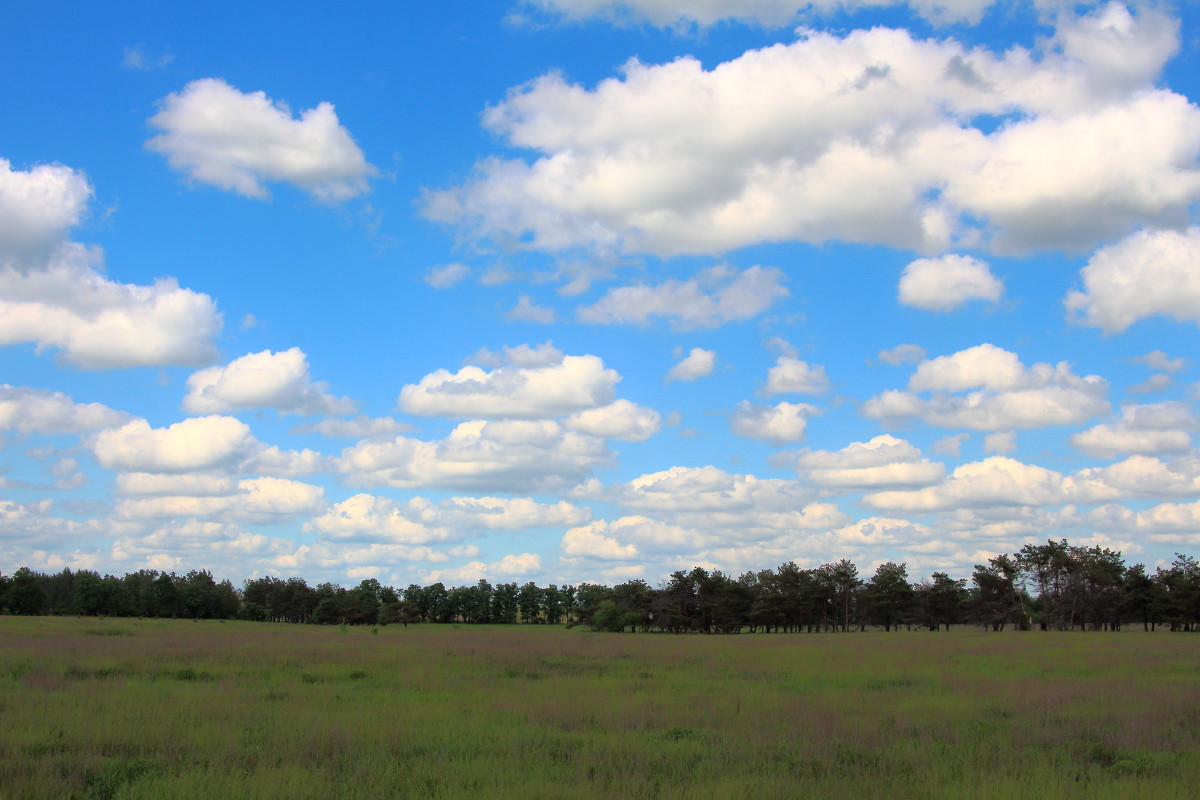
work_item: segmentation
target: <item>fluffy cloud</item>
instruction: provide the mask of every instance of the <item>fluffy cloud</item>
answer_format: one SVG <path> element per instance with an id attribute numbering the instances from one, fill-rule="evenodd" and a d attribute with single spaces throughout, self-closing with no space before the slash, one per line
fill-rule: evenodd
<path id="1" fill-rule="evenodd" d="M 797 404 L 782 402 L 774 406 L 759 406 L 743 400 L 735 407 L 731 420 L 731 430 L 738 436 L 765 440 L 777 444 L 801 442 L 805 437 L 808 419 L 821 413 L 818 408 L 809 404 Z"/>
<path id="2" fill-rule="evenodd" d="M 806 451 L 779 459 L 781 463 L 791 463 L 803 479 L 827 489 L 842 490 L 924 486 L 940 481 L 946 473 L 942 464 L 923 459 L 919 450 L 909 442 L 885 434 L 864 442 L 854 442 L 839 451 Z"/>
<path id="3" fill-rule="evenodd" d="M 367 179 L 377 173 L 337 117 L 332 104 L 324 102 L 294 118 L 288 106 L 271 100 L 263 92 L 243 93 L 220 80 L 211 78 L 192 81 L 181 92 L 168 95 L 161 103 L 161 110 L 148 121 L 162 132 L 146 142 L 147 147 L 166 156 L 172 167 L 185 173 L 190 180 L 205 183 L 249 197 L 264 199 L 270 196 L 265 182 L 286 181 L 326 202 L 340 202 L 369 191 Z"/>
<path id="4" fill-rule="evenodd" d="M 234 418 L 223 416 L 208 416 L 187 419 L 164 428 L 153 428 L 143 419 L 134 420 L 120 427 L 101 431 L 94 438 L 92 448 L 99 463 L 105 467 L 134 472 L 175 473 L 228 467 L 250 454 L 259 445 L 252 436 L 248 425 Z"/>
<path id="5" fill-rule="evenodd" d="M 496 561 L 490 562 L 473 561 L 458 567 L 427 572 L 422 577 L 422 583 L 443 582 L 453 584 L 470 584 L 486 578 L 512 580 L 519 578 L 531 578 L 539 574 L 542 568 L 540 555 L 533 553 L 508 554 Z"/>
<path id="6" fill-rule="evenodd" d="M 23 433 L 62 434 L 73 434 L 120 425 L 129 420 L 129 415 L 98 403 L 76 403 L 64 393 L 0 384 L 0 431 L 11 430 Z"/>
<path id="7" fill-rule="evenodd" d="M 1109 333 L 1123 331 L 1138 320 L 1155 315 L 1166 315 L 1182 322 L 1200 322 L 1200 227 L 1193 226 L 1183 233 L 1170 230 L 1146 230 L 1136 233 L 1117 243 L 1097 250 L 1081 272 L 1084 290 L 1070 292 L 1064 302 L 1074 321 L 1098 327 Z"/>
<path id="8" fill-rule="evenodd" d="M 498 419 L 543 419 L 606 405 L 614 399 L 615 385 L 621 378 L 614 370 L 604 368 L 603 361 L 594 355 L 562 357 L 555 363 L 524 367 L 515 365 L 498 368 L 490 372 L 475 366 L 467 366 L 453 374 L 443 369 L 425 376 L 419 383 L 405 386 L 399 396 L 399 405 L 405 412 L 422 415 L 466 418 L 479 417 Z"/>
<path id="9" fill-rule="evenodd" d="M 812 500 L 813 492 L 797 482 L 777 479 L 761 479 L 749 474 L 734 475 L 711 466 L 697 468 L 679 467 L 643 475 L 614 489 L 613 501 L 626 508 L 658 513 L 684 511 L 749 511 L 776 512 L 802 509 Z"/>
<path id="10" fill-rule="evenodd" d="M 677 0 L 527 0 L 527 5 L 570 20 L 594 17 L 616 21 L 642 21 L 664 27 L 687 25 L 710 26 L 726 20 L 744 21 L 765 26 L 783 26 L 796 22 L 800 14 L 807 11 L 830 13 L 840 10 L 907 5 L 927 19 L 937 22 L 979 22 L 983 12 L 997 0 Z"/>
<path id="11" fill-rule="evenodd" d="M 769 368 L 767 382 L 763 390 L 767 394 L 794 393 L 807 394 L 822 394 L 828 390 L 829 383 L 824 367 L 819 365 L 811 365 L 790 355 L 780 355 L 775 366 Z"/>
<path id="12" fill-rule="evenodd" d="M 613 463 L 613 455 L 599 438 L 563 429 L 558 423 L 550 421 L 478 421 L 462 422 L 442 441 L 425 441 L 404 437 L 387 440 L 365 441 L 343 451 L 337 467 L 350 485 L 407 488 L 425 487 L 481 491 L 535 491 L 569 488 L 590 477 L 594 469 Z"/>
<path id="13" fill-rule="evenodd" d="M 628 441 L 644 441 L 659 431 L 661 424 L 661 417 L 657 411 L 639 406 L 627 400 L 621 399 L 607 406 L 581 411 L 565 419 L 562 424 L 564 428 L 603 438 L 610 438 Z"/>
<path id="14" fill-rule="evenodd" d="M 1174 401 L 1149 405 L 1129 405 L 1122 408 L 1120 417 L 1116 422 L 1100 424 L 1070 437 L 1070 443 L 1091 456 L 1111 458 L 1120 455 L 1136 454 L 1149 455 L 1187 452 L 1191 446 L 1190 432 L 1197 430 L 1197 422 L 1189 406 Z"/>
<path id="15" fill-rule="evenodd" d="M 188 392 L 183 402 L 184 409 L 199 414 L 223 413 L 240 408 L 273 408 L 286 413 L 309 415 L 349 413 L 355 408 L 348 398 L 336 398 L 324 392 L 325 384 L 314 384 L 309 375 L 306 355 L 298 347 L 277 353 L 268 350 L 243 356 L 223 367 L 211 367 L 192 374 L 187 380 Z"/>
<path id="16" fill-rule="evenodd" d="M 27 171 L 13 170 L 8 160 L 0 158 L 0 267 L 17 269 L 40 266 L 65 237 L 68 230 L 78 224 L 85 214 L 92 195 L 92 189 L 83 175 L 63 165 L 39 165 Z"/>
<path id="17" fill-rule="evenodd" d="M 101 368 L 175 364 L 192 366 L 211 362 L 217 353 L 212 340 L 221 327 L 221 318 L 210 296 L 179 287 L 173 279 L 160 279 L 148 286 L 121 284 L 108 279 L 92 265 L 99 260 L 99 252 L 74 244 L 62 244 L 45 267 L 34 271 L 0 270 L 0 345 L 27 342 L 35 343 L 38 349 L 57 348 L 65 362 L 87 368 Z"/>
<path id="18" fill-rule="evenodd" d="M 904 270 L 898 286 L 899 301 L 904 304 L 931 311 L 950 311 L 960 307 L 970 300 L 979 299 L 995 302 L 1000 299 L 1003 292 L 1003 284 L 992 275 L 986 263 L 972 257 L 951 254 L 936 258 L 919 259 L 908 264 Z"/>
<path id="19" fill-rule="evenodd" d="M 666 376 L 664 382 L 679 381 L 693 381 L 711 374 L 714 368 L 716 356 L 715 351 L 698 348 L 691 349 L 688 355 L 671 367 Z"/>
<path id="20" fill-rule="evenodd" d="M 518 88 L 484 113 L 484 125 L 512 146 L 533 152 L 529 160 L 495 157 L 477 163 L 474 176 L 459 186 L 425 194 L 426 215 L 459 226 L 473 237 L 552 252 L 577 248 L 663 255 L 721 252 L 766 241 L 863 241 L 937 253 L 959 243 L 987 244 L 996 252 L 1088 247 L 1142 224 L 1180 225 L 1200 195 L 1200 111 L 1184 97 L 1154 85 L 1163 64 L 1179 47 L 1176 21 L 1151 8 L 1134 14 L 1118 2 L 1083 15 L 1060 14 L 1057 30 L 1032 53 L 1017 46 L 1003 53 L 967 48 L 954 39 L 916 39 L 906 31 L 876 28 L 839 35 L 802 29 L 799 41 L 751 51 L 708 69 L 691 56 L 656 66 L 629 61 L 619 76 L 585 89 L 552 72 Z"/>
<path id="21" fill-rule="evenodd" d="M 411 431 L 411 426 L 389 417 L 371 417 L 364 414 L 348 419 L 325 419 L 315 423 L 307 423 L 296 426 L 292 431 L 298 433 L 318 433 L 329 438 L 340 439 L 360 439 L 394 435 Z"/>
<path id="22" fill-rule="evenodd" d="M 1173 497 L 1193 495 L 1200 492 L 1200 459 L 1193 454 L 1168 462 L 1145 456 L 1134 456 L 1107 467 L 1085 469 L 1069 476 L 1038 466 L 999 456 L 961 465 L 942 483 L 921 489 L 885 491 L 866 495 L 862 502 L 874 508 L 912 512 L 924 512 L 999 506 L 1055 506 L 1067 503 L 1098 503 L 1125 497 Z"/>
<path id="23" fill-rule="evenodd" d="M 931 425 L 995 431 L 1078 423 L 1109 410 L 1106 381 L 1097 376 L 1076 376 L 1065 361 L 1055 365 L 1038 363 L 1026 368 L 1015 354 L 988 343 L 952 354 L 921 362 L 909 381 L 909 391 L 888 390 L 868 400 L 860 410 L 868 417 L 895 423 L 918 417 Z M 928 399 L 917 396 L 916 392 L 932 392 Z"/>
<path id="24" fill-rule="evenodd" d="M 729 322 L 749 319 L 767 310 L 777 299 L 787 296 L 789 292 L 781 285 L 784 278 L 782 271 L 773 267 L 754 266 L 740 272 L 730 267 L 718 266 L 702 271 L 697 277 L 684 281 L 672 279 L 655 286 L 639 285 L 613 289 L 591 306 L 580 307 L 577 313 L 580 321 L 602 324 L 645 324 L 653 317 L 664 317 L 679 329 L 714 328 Z"/>
<path id="25" fill-rule="evenodd" d="M 324 490 L 320 487 L 292 480 L 270 477 L 241 480 L 231 494 L 165 495 L 123 500 L 116 505 L 115 514 L 120 519 L 142 519 L 200 517 L 235 523 L 266 523 L 287 521 L 297 516 L 307 516 L 318 513 L 324 508 Z"/>

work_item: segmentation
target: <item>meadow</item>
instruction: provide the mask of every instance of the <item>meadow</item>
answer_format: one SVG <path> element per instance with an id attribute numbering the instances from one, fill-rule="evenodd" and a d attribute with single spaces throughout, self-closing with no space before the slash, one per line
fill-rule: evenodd
<path id="1" fill-rule="evenodd" d="M 742 798 L 746 797 L 1191 798 L 1200 784 L 1200 636 L 1177 633 L 984 632 L 979 630 L 711 636 L 603 633 L 549 626 L 396 625 L 380 628 L 205 621 L 0 617 L 0 800 L 67 798 Z"/>

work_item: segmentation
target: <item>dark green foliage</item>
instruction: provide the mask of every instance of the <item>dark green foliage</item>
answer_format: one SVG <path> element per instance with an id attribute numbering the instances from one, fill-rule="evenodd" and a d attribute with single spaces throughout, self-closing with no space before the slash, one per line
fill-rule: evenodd
<path id="1" fill-rule="evenodd" d="M 586 625 L 604 631 L 700 633 L 861 631 L 871 627 L 889 630 L 918 627 L 934 631 L 969 622 L 990 629 L 1118 630 L 1126 622 L 1140 622 L 1147 631 L 1164 624 L 1177 631 L 1200 631 L 1200 566 L 1194 557 L 1178 554 L 1170 567 L 1150 573 L 1141 565 L 1126 567 L 1121 552 L 1051 540 L 1042 545 L 1026 544 L 1016 555 L 999 555 L 976 567 L 970 581 L 938 572 L 918 584 L 909 583 L 906 563 L 883 562 L 866 582 L 848 558 L 806 569 L 790 561 L 773 570 L 749 571 L 736 578 L 700 567 L 674 572 L 656 588 L 637 578 L 612 587 L 591 583 L 569 586 L 479 582 L 469 586 L 411 585 L 400 592 L 371 578 L 350 589 L 326 582 L 311 588 L 304 579 L 265 577 L 246 580 L 240 591 L 203 569 L 180 575 L 145 569 L 119 577 L 83 570 L 44 575 L 23 567 L 10 576 L 0 575 L 0 613 L 23 615 L 56 614 L 247 620 L 351 626 L 426 623 Z"/>

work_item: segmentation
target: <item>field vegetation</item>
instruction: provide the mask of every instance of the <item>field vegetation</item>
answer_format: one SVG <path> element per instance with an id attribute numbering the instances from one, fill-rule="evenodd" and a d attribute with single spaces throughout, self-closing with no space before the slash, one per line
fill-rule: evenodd
<path id="1" fill-rule="evenodd" d="M 866 634 L 725 636 L 598 633 L 584 626 L 500 625 L 320 626 L 264 622 L 0 616 L 0 799 L 67 798 L 703 798 L 786 797 L 1005 798 L 1192 798 L 1200 781 L 1200 640 L 1189 634 L 1128 628 L 1107 635 L 1064 631 L 904 630 Z"/>

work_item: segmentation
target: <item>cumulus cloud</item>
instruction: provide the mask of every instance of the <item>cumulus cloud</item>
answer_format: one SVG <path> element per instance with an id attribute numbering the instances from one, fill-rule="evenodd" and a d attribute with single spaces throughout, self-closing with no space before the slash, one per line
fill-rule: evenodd
<path id="1" fill-rule="evenodd" d="M 781 402 L 774 406 L 760 406 L 743 400 L 735 408 L 731 418 L 731 429 L 734 434 L 739 436 L 764 440 L 775 444 L 794 443 L 804 441 L 808 419 L 821 414 L 820 409 L 809 404 Z"/>
<path id="2" fill-rule="evenodd" d="M 614 489 L 611 499 L 623 507 L 657 515 L 666 512 L 746 512 L 753 511 L 769 513 L 801 510 L 809 504 L 815 495 L 811 489 L 793 480 L 763 479 L 747 474 L 731 474 L 712 466 L 690 468 L 678 467 L 643 475 Z"/>
<path id="3" fill-rule="evenodd" d="M 567 430 L 554 421 L 475 421 L 460 423 L 446 438 L 436 441 L 426 441 L 403 437 L 387 440 L 367 440 L 343 451 L 336 465 L 349 485 L 517 492 L 567 489 L 591 477 L 593 469 L 613 464 L 613 455 L 600 438 Z"/>
<path id="4" fill-rule="evenodd" d="M 91 446 L 101 466 L 135 472 L 174 473 L 218 468 L 227 466 L 248 455 L 257 444 L 246 424 L 232 417 L 220 416 L 208 416 L 187 419 L 164 428 L 152 428 L 145 419 L 134 420 L 122 426 L 101 431 L 94 438 Z"/>
<path id="5" fill-rule="evenodd" d="M 985 11 L 997 0 L 672 0 L 526 0 L 526 6 L 569 20 L 577 20 L 595 17 L 615 22 L 645 22 L 662 27 L 672 27 L 696 25 L 706 27 L 725 21 L 738 21 L 770 27 L 785 26 L 796 22 L 804 12 L 831 13 L 843 10 L 907 5 L 923 17 L 934 22 L 978 23 Z"/>
<path id="6" fill-rule="evenodd" d="M 264 92 L 243 93 L 218 78 L 196 79 L 160 102 L 160 110 L 148 123 L 163 132 L 146 141 L 147 148 L 165 155 L 172 167 L 182 172 L 192 181 L 205 183 L 252 198 L 265 199 L 270 196 L 266 182 L 288 182 L 325 202 L 341 202 L 370 191 L 367 180 L 377 172 L 339 121 L 332 104 L 325 101 L 295 117 L 285 104 L 271 100 Z"/>
<path id="7" fill-rule="evenodd" d="M 348 419 L 325 419 L 315 423 L 306 423 L 297 426 L 291 431 L 297 433 L 318 433 L 329 438 L 340 439 L 363 439 L 394 435 L 411 431 L 412 427 L 391 417 L 371 417 L 364 414 Z"/>
<path id="8" fill-rule="evenodd" d="M 120 519 L 133 520 L 193 517 L 233 523 L 270 523 L 285 522 L 299 516 L 306 517 L 320 512 L 324 507 L 324 491 L 321 487 L 288 479 L 269 477 L 259 477 L 238 482 L 236 490 L 227 494 L 197 494 L 160 495 L 120 500 L 115 509 L 115 516 Z"/>
<path id="9" fill-rule="evenodd" d="M 1072 291 L 1066 296 L 1065 305 L 1073 321 L 1101 328 L 1107 333 L 1119 333 L 1141 319 L 1156 315 L 1165 315 L 1182 322 L 1200 323 L 1200 227 L 1193 226 L 1184 232 L 1169 230 L 1143 230 L 1096 252 L 1080 273 L 1084 287 L 1082 291 Z"/>
<path id="10" fill-rule="evenodd" d="M 326 384 L 313 382 L 309 374 L 306 354 L 296 347 L 276 353 L 268 350 L 243 356 L 222 367 L 212 367 L 193 373 L 187 380 L 188 392 L 182 404 L 188 412 L 200 414 L 224 413 L 235 409 L 273 408 L 285 413 L 308 415 L 333 415 L 353 412 L 354 404 L 347 398 L 337 398 L 325 392 Z"/>
<path id="11" fill-rule="evenodd" d="M 711 374 L 715 366 L 716 356 L 715 351 L 696 347 L 691 349 L 688 355 L 671 367 L 666 376 L 664 382 L 679 381 L 693 381 Z"/>
<path id="12" fill-rule="evenodd" d="M 74 244 L 62 244 L 46 266 L 35 271 L 0 270 L 0 345 L 29 342 L 41 349 L 57 348 L 63 361 L 88 369 L 175 364 L 193 366 L 211 362 L 217 353 L 212 340 L 221 327 L 221 316 L 210 296 L 179 287 L 173 279 L 160 279 L 148 286 L 117 283 L 107 278 L 92 265 L 99 260 L 99 252 Z"/>
<path id="13" fill-rule="evenodd" d="M 1003 293 L 1003 284 L 992 275 L 986 263 L 972 257 L 951 254 L 935 258 L 919 259 L 908 264 L 904 270 L 898 286 L 899 301 L 903 304 L 931 311 L 950 311 L 959 308 L 969 301 L 975 299 L 997 302 Z"/>
<path id="14" fill-rule="evenodd" d="M 1120 418 L 1112 423 L 1103 423 L 1071 436 L 1069 442 L 1075 447 L 1092 456 L 1106 458 L 1132 454 L 1149 455 L 1184 453 L 1191 448 L 1191 433 L 1197 429 L 1197 422 L 1189 406 L 1175 401 L 1145 405 L 1127 405 L 1122 408 Z"/>
<path id="15" fill-rule="evenodd" d="M 754 266 L 742 271 L 726 266 L 716 266 L 703 271 L 694 278 L 682 281 L 673 278 L 655 286 L 641 285 L 615 288 L 591 306 L 580 307 L 576 313 L 582 322 L 602 324 L 647 324 L 653 316 L 665 318 L 679 329 L 714 328 L 730 322 L 746 320 L 763 313 L 778 299 L 789 294 L 782 284 L 784 276 L 781 270 L 773 267 Z"/>
<path id="16" fill-rule="evenodd" d="M 18 269 L 41 266 L 64 239 L 68 231 L 82 220 L 93 193 L 90 185 L 81 173 L 63 165 L 38 165 L 26 171 L 13 170 L 8 160 L 0 158 L 0 268 Z"/>
<path id="17" fill-rule="evenodd" d="M 606 406 L 580 411 L 564 420 L 562 424 L 564 428 L 603 438 L 610 438 L 628 441 L 644 441 L 659 431 L 661 426 L 661 416 L 657 411 L 639 406 L 627 400 L 622 399 Z"/>
<path id="18" fill-rule="evenodd" d="M 508 554 L 496 561 L 491 562 L 473 561 L 458 567 L 427 572 L 421 577 L 424 583 L 442 582 L 454 584 L 470 584 L 486 578 L 511 580 L 519 578 L 530 578 L 539 574 L 542 568 L 540 555 L 534 553 Z"/>
<path id="19" fill-rule="evenodd" d="M 656 66 L 630 60 L 616 76 L 587 89 L 551 72 L 517 88 L 483 113 L 484 125 L 512 147 L 530 151 L 529 159 L 496 156 L 483 160 L 462 185 L 425 194 L 425 213 L 481 240 L 559 253 L 579 248 L 618 253 L 711 254 L 768 241 L 875 243 L 936 253 L 963 242 L 1006 252 L 1048 248 L 1082 249 L 1126 233 L 1137 225 L 1178 226 L 1200 195 L 1200 110 L 1179 94 L 1154 86 L 1162 66 L 1179 48 L 1177 22 L 1158 10 L 1111 3 L 1082 15 L 1059 14 L 1056 31 L 1033 52 L 1016 46 L 1002 53 L 879 27 L 840 35 L 801 29 L 798 41 L 754 50 L 708 69 L 691 56 Z"/>
<path id="20" fill-rule="evenodd" d="M 777 460 L 781 464 L 789 464 L 796 469 L 800 477 L 814 484 L 831 490 L 876 489 L 887 487 L 907 487 L 924 486 L 939 482 L 946 473 L 942 464 L 922 458 L 920 450 L 907 441 L 885 434 L 864 442 L 854 442 L 839 451 L 819 450 L 788 454 Z"/>
<path id="21" fill-rule="evenodd" d="M 794 393 L 805 394 L 822 394 L 828 390 L 829 383 L 824 366 L 811 365 L 790 355 L 781 355 L 774 366 L 769 369 L 767 382 L 763 390 L 766 394 Z"/>
<path id="22" fill-rule="evenodd" d="M 865 416 L 893 423 L 919 418 L 931 425 L 997 431 L 1080 423 L 1091 417 L 1108 412 L 1107 384 L 1100 376 L 1075 376 L 1067 362 L 1057 364 L 1039 363 L 1027 368 L 1014 353 L 987 343 L 949 355 L 922 361 L 910 379 L 908 391 L 888 390 L 869 399 L 860 409 Z M 922 392 L 931 393 L 928 398 L 918 396 Z"/>
<path id="23" fill-rule="evenodd" d="M 863 503 L 874 508 L 912 512 L 926 512 L 998 506 L 1056 506 L 1068 503 L 1098 503 L 1126 497 L 1179 497 L 1200 492 L 1200 460 L 1192 454 L 1167 461 L 1145 456 L 1133 456 L 1107 467 L 1085 469 L 1067 477 L 1055 471 L 1002 456 L 996 456 L 959 466 L 941 483 L 920 489 L 883 491 L 864 496 Z"/>
<path id="24" fill-rule="evenodd" d="M 9 430 L 22 433 L 57 434 L 76 434 L 121 425 L 130 419 L 130 415 L 110 408 L 99 403 L 77 403 L 64 393 L 0 384 L 0 431 Z"/>
<path id="25" fill-rule="evenodd" d="M 422 378 L 420 382 L 404 386 L 399 397 L 399 406 L 406 412 L 419 415 L 467 418 L 476 417 L 495 419 L 544 419 L 606 405 L 614 399 L 616 382 L 621 378 L 615 371 L 605 368 L 601 359 L 593 355 L 561 357 L 557 362 L 523 366 L 513 364 L 488 371 L 476 366 L 466 366 L 456 373 L 441 369 Z"/>

